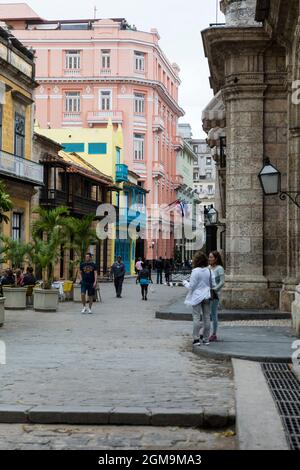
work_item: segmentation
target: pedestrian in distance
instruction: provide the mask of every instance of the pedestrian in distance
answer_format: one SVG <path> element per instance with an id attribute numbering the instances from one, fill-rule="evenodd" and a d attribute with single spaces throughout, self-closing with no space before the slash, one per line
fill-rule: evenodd
<path id="1" fill-rule="evenodd" d="M 193 345 L 200 345 L 201 341 L 205 345 L 209 345 L 210 329 L 211 299 L 211 292 L 215 287 L 215 281 L 213 272 L 208 268 L 208 259 L 206 255 L 200 251 L 194 257 L 193 264 L 193 268 L 190 281 L 183 281 L 183 284 L 189 291 L 185 301 L 186 305 L 191 305 L 193 310 Z M 202 326 L 201 317 L 203 320 L 203 340 L 200 339 L 200 331 Z"/>
<path id="2" fill-rule="evenodd" d="M 111 269 L 112 274 L 114 279 L 114 283 L 116 292 L 116 297 L 118 298 L 122 298 L 122 292 L 123 284 L 125 277 L 126 270 L 125 265 L 122 260 L 121 256 L 118 256 L 117 260 L 113 265 Z"/>
<path id="3" fill-rule="evenodd" d="M 138 258 L 138 260 L 135 265 L 135 270 L 137 275 L 136 284 L 138 283 L 139 274 L 142 269 L 142 265 L 143 263 L 142 258 Z"/>
<path id="4" fill-rule="evenodd" d="M 156 261 L 155 266 L 157 274 L 157 284 L 163 284 L 163 273 L 164 263 L 162 257 L 161 257 L 157 260 Z"/>
<path id="5" fill-rule="evenodd" d="M 150 274 L 146 264 L 144 263 L 142 263 L 142 269 L 139 273 L 139 278 L 138 276 L 139 282 L 141 287 L 142 299 L 143 300 L 147 301 L 148 289 L 148 287 L 151 282 Z"/>
<path id="6" fill-rule="evenodd" d="M 166 260 L 164 268 L 165 274 L 165 280 L 168 286 L 170 286 L 170 279 L 171 269 L 171 265 L 169 260 Z"/>
<path id="7" fill-rule="evenodd" d="M 93 261 L 93 257 L 91 253 L 87 253 L 84 261 L 80 265 L 80 270 L 79 274 L 81 287 L 82 305 L 83 304 L 82 314 L 89 313 L 87 314 L 92 314 L 92 307 L 95 295 L 97 284 L 97 269 L 96 265 Z M 86 294 L 89 298 L 89 308 L 86 307 Z"/>
<path id="8" fill-rule="evenodd" d="M 220 295 L 225 283 L 225 273 L 221 256 L 218 251 L 214 251 L 209 254 L 209 262 L 210 268 L 214 275 L 216 285 L 213 291 L 211 306 L 212 333 L 213 334 L 209 337 L 210 342 L 215 342 L 219 339 L 217 338 L 218 326 L 218 312 L 220 301 Z"/>

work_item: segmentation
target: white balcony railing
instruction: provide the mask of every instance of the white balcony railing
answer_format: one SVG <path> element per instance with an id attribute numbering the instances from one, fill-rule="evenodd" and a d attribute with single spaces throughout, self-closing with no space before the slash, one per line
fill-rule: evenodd
<path id="1" fill-rule="evenodd" d="M 101 69 L 100 71 L 100 75 L 111 75 L 111 69 Z"/>
<path id="2" fill-rule="evenodd" d="M 2 174 L 17 178 L 22 180 L 26 180 L 32 182 L 36 184 L 43 184 L 43 165 L 17 156 L 0 150 L 0 174 Z"/>
<path id="3" fill-rule="evenodd" d="M 64 75 L 73 76 L 77 76 L 81 75 L 81 69 L 65 69 L 64 71 Z"/>
<path id="4" fill-rule="evenodd" d="M 113 123 L 118 123 L 122 124 L 123 122 L 123 112 L 121 111 L 97 111 L 93 112 L 88 112 L 87 119 L 88 123 L 104 123 L 108 122 L 109 119 L 111 119 Z"/>
<path id="5" fill-rule="evenodd" d="M 81 113 L 79 112 L 64 112 L 63 117 L 65 121 L 80 121 L 81 119 Z"/>

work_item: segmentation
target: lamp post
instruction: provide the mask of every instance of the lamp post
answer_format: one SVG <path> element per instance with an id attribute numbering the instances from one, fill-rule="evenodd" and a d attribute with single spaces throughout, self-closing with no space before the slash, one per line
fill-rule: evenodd
<path id="1" fill-rule="evenodd" d="M 218 211 L 211 205 L 210 209 L 205 206 L 204 211 L 204 222 L 206 230 L 206 251 L 207 255 L 213 251 L 217 250 L 217 241 L 218 219 Z"/>
<path id="2" fill-rule="evenodd" d="M 280 199 L 283 201 L 289 198 L 296 206 L 300 208 L 300 191 L 281 191 L 281 174 L 279 170 L 275 166 L 270 163 L 270 159 L 266 158 L 262 169 L 258 176 L 264 193 L 267 196 L 275 195 L 279 195 Z"/>

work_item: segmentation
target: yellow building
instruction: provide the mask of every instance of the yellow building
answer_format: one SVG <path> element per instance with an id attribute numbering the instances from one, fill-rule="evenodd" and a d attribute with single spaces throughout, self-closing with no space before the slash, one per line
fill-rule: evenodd
<path id="1" fill-rule="evenodd" d="M 35 89 L 38 85 L 34 79 L 34 55 L 6 30 L 0 27 L 0 180 L 4 182 L 7 191 L 10 195 L 13 203 L 13 209 L 8 215 L 10 219 L 9 224 L 1 223 L 0 232 L 17 240 L 28 242 L 30 237 L 31 200 L 37 186 L 43 185 L 43 166 L 32 159 L 33 113 L 34 106 L 33 95 Z"/>
<path id="2" fill-rule="evenodd" d="M 134 218 L 134 214 L 129 209 L 132 204 L 139 202 L 145 209 L 145 197 L 146 191 L 138 185 L 139 176 L 128 171 L 128 167 L 123 162 L 123 134 L 121 125 L 115 128 L 110 120 L 105 128 L 77 128 L 43 129 L 36 127 L 37 132 L 61 144 L 67 153 L 76 153 L 88 163 L 106 175 L 112 177 L 114 184 L 112 199 L 112 204 L 117 208 L 120 215 L 120 219 L 116 225 L 116 237 L 125 230 L 127 231 L 127 226 Z M 135 271 L 135 260 L 137 256 L 143 256 L 143 252 L 137 251 L 137 244 L 140 251 L 141 244 L 138 245 L 135 240 L 119 240 L 117 239 L 111 251 L 111 263 L 112 265 L 117 255 L 121 255 L 125 263 L 127 272 L 133 274 Z M 126 213 L 126 219 L 123 217 Z"/>

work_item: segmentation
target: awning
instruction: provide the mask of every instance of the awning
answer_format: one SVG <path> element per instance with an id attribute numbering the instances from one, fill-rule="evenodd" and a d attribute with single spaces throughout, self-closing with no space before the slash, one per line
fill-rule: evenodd
<path id="1" fill-rule="evenodd" d="M 225 106 L 221 94 L 221 89 L 213 98 L 209 103 L 204 110 L 202 114 L 203 130 L 206 132 L 213 128 L 219 127 L 222 128 L 226 127 L 226 117 Z"/>

